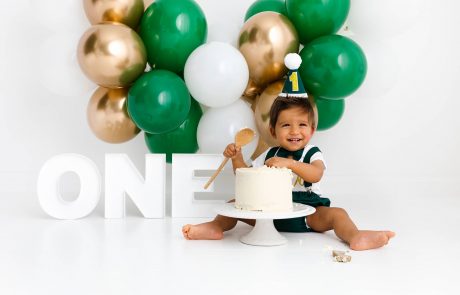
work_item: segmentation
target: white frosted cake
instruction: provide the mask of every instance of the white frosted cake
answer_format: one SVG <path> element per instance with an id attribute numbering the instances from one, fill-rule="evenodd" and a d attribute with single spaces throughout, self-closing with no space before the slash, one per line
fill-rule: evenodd
<path id="1" fill-rule="evenodd" d="M 269 212 L 285 211 L 292 209 L 292 179 L 293 175 L 291 170 L 286 168 L 277 168 L 264 166 L 256 168 L 240 168 L 236 170 L 235 193 L 235 207 L 239 209 Z"/>

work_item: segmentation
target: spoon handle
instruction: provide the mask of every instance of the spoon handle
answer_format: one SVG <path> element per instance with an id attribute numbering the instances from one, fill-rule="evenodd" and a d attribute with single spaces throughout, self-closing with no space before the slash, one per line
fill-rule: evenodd
<path id="1" fill-rule="evenodd" d="M 207 189 L 212 182 L 214 181 L 217 176 L 221 171 L 224 167 L 227 162 L 228 162 L 229 158 L 225 158 L 222 162 L 218 168 L 205 185 L 204 188 L 205 189 Z"/>

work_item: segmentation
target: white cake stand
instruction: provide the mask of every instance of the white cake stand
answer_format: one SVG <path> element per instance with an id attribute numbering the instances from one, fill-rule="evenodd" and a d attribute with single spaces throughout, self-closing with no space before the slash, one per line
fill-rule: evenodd
<path id="1" fill-rule="evenodd" d="M 217 208 L 216 212 L 221 215 L 229 217 L 247 219 L 255 219 L 256 223 L 253 229 L 247 234 L 240 237 L 240 241 L 245 244 L 259 246 L 277 246 L 287 243 L 287 239 L 278 232 L 275 227 L 273 221 L 275 219 L 285 219 L 306 216 L 314 213 L 316 209 L 310 206 L 297 203 L 293 203 L 293 207 L 291 210 L 282 212 L 266 212 L 243 210 L 235 208 L 234 203 L 227 203 L 222 206 Z"/>

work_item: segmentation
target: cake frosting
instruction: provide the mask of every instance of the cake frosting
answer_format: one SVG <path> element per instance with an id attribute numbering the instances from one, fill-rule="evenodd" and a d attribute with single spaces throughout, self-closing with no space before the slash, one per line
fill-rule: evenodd
<path id="1" fill-rule="evenodd" d="M 235 207 L 239 209 L 269 212 L 285 211 L 292 209 L 292 181 L 293 175 L 291 170 L 287 168 L 279 168 L 263 166 L 256 168 L 240 168 L 236 169 L 235 193 Z"/>

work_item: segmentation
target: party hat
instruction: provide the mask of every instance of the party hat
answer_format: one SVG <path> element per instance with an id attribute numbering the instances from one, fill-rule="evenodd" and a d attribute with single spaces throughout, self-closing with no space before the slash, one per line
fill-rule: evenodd
<path id="1" fill-rule="evenodd" d="M 284 62 L 287 68 L 289 69 L 285 83 L 281 93 L 278 95 L 284 97 L 290 96 L 288 97 L 303 97 L 307 98 L 309 96 L 306 92 L 300 77 L 298 70 L 302 61 L 300 56 L 295 53 L 290 53 L 285 56 Z"/>

